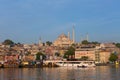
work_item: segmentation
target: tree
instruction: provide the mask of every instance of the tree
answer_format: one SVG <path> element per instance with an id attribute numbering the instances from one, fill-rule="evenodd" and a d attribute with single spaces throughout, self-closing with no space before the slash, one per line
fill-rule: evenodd
<path id="1" fill-rule="evenodd" d="M 36 54 L 36 60 L 42 60 L 46 58 L 46 57 L 43 53 L 39 52 Z"/>
<path id="2" fill-rule="evenodd" d="M 99 42 L 95 41 L 89 43 L 97 45 L 95 44 L 101 44 Z"/>
<path id="3" fill-rule="evenodd" d="M 118 59 L 118 56 L 116 54 L 112 53 L 109 58 L 109 61 L 114 62 Z"/>
<path id="4" fill-rule="evenodd" d="M 55 56 L 59 57 L 60 55 L 61 54 L 57 52 L 56 51 Z"/>
<path id="5" fill-rule="evenodd" d="M 77 45 L 73 43 L 71 46 L 74 47 Z"/>
<path id="6" fill-rule="evenodd" d="M 8 39 L 7 39 L 2 43 L 5 45 L 13 45 L 14 43 L 12 40 Z"/>
<path id="7" fill-rule="evenodd" d="M 86 40 L 84 40 L 83 39 L 82 44 L 88 44 L 90 43 Z"/>
<path id="8" fill-rule="evenodd" d="M 45 46 L 45 43 L 43 43 L 43 46 Z"/>
<path id="9" fill-rule="evenodd" d="M 32 53 L 28 51 L 28 53 L 27 51 L 25 55 L 27 55 L 27 56 L 31 54 Z"/>
<path id="10" fill-rule="evenodd" d="M 45 43 L 49 46 L 51 46 L 52 42 L 48 41 Z"/>
<path id="11" fill-rule="evenodd" d="M 88 60 L 88 56 L 82 56 L 80 60 Z"/>
<path id="12" fill-rule="evenodd" d="M 68 51 L 66 51 L 63 57 L 68 59 L 72 59 L 73 57 L 72 56 L 74 56 L 75 55 L 75 49 L 73 47 L 68 48 Z M 70 58 L 71 57 L 71 58 Z"/>
<path id="13" fill-rule="evenodd" d="M 120 48 L 120 43 L 116 43 L 116 47 Z"/>

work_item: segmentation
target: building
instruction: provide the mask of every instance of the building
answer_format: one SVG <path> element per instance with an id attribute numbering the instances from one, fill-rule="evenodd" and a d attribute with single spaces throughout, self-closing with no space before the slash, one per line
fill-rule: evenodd
<path id="1" fill-rule="evenodd" d="M 35 58 L 36 55 L 29 54 L 31 55 L 27 55 L 23 57 L 23 61 L 35 61 L 36 57 Z"/>
<path id="2" fill-rule="evenodd" d="M 118 60 L 120 64 L 120 54 L 118 54 Z"/>
<path id="3" fill-rule="evenodd" d="M 77 50 L 75 52 L 75 59 L 80 59 L 85 56 L 88 57 L 88 60 L 94 60 L 95 62 L 95 49 L 93 48 L 85 48 Z"/>
<path id="4" fill-rule="evenodd" d="M 14 55 L 5 55 L 4 59 L 6 62 L 13 61 L 18 61 L 18 54 Z"/>
<path id="5" fill-rule="evenodd" d="M 111 52 L 107 51 L 100 51 L 99 55 L 100 63 L 105 63 L 109 62 L 109 59 Z"/>
<path id="6" fill-rule="evenodd" d="M 80 59 L 84 56 L 88 57 L 88 60 L 92 60 L 96 62 L 97 63 L 108 63 L 109 62 L 109 58 L 111 53 L 111 51 L 99 49 L 93 48 L 81 48 L 75 51 L 75 59 Z"/>
<path id="7" fill-rule="evenodd" d="M 53 42 L 54 46 L 63 47 L 68 47 L 73 44 L 73 43 L 72 39 L 71 41 L 69 37 L 64 34 L 61 34 L 54 42 L 54 44 Z"/>

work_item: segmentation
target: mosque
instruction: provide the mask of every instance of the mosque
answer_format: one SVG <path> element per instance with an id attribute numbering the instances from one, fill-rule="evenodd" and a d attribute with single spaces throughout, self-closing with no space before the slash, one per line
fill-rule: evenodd
<path id="1" fill-rule="evenodd" d="M 72 39 L 70 39 L 70 33 L 68 31 L 68 36 L 63 33 L 60 35 L 58 37 L 53 43 L 54 46 L 61 47 L 68 47 L 72 45 L 73 44 L 75 44 L 75 37 L 74 28 L 73 26 L 72 35 Z"/>
<path id="2" fill-rule="evenodd" d="M 68 34 L 69 35 L 67 35 L 63 33 L 60 35 L 58 37 L 53 43 L 53 46 L 60 47 L 68 47 L 72 45 L 72 44 L 76 44 L 75 39 L 75 30 L 73 25 L 72 34 L 72 39 L 69 37 L 71 36 L 69 31 Z M 43 44 L 41 38 L 39 40 L 39 45 L 42 46 Z M 88 40 L 88 34 L 87 37 L 85 40 L 89 41 Z M 81 40 L 82 42 L 82 39 Z"/>

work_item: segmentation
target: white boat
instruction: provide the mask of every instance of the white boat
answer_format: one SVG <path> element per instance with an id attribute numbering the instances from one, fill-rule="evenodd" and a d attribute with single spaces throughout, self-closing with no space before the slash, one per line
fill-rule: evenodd
<path id="1" fill-rule="evenodd" d="M 95 67 L 96 66 L 94 62 L 95 61 L 58 61 L 60 62 L 56 62 L 55 64 L 61 67 L 79 67 L 83 68 L 88 67 Z"/>

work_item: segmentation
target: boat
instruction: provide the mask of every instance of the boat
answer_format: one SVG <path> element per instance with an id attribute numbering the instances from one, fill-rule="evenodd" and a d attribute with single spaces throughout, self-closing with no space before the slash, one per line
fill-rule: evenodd
<path id="1" fill-rule="evenodd" d="M 61 61 L 54 63 L 60 67 L 75 67 L 82 68 L 91 67 L 95 67 L 96 66 L 94 62 L 95 61 Z"/>
<path id="2" fill-rule="evenodd" d="M 83 61 L 80 66 L 77 66 L 82 68 L 91 67 L 95 67 L 96 66 L 94 61 Z"/>

